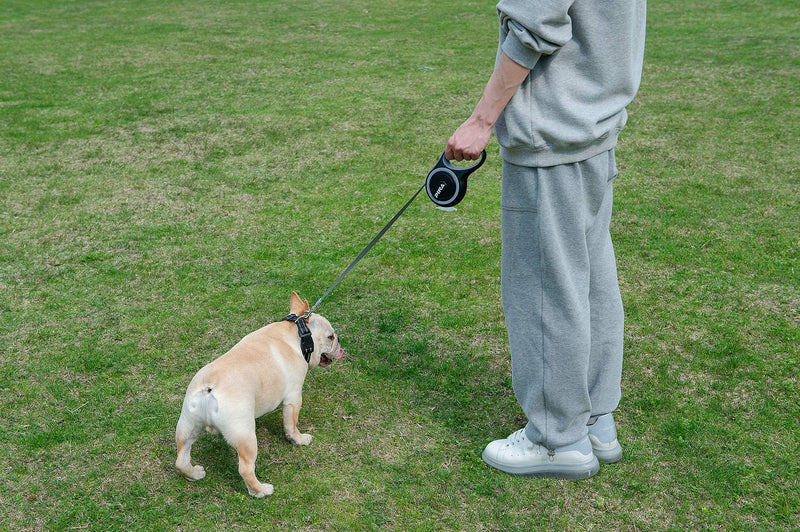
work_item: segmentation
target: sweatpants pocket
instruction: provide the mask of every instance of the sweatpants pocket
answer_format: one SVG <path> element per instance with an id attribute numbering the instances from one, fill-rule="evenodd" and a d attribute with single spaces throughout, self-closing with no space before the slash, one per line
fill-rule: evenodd
<path id="1" fill-rule="evenodd" d="M 501 206 L 504 211 L 515 212 L 538 212 L 538 187 L 537 168 L 520 167 L 504 161 L 503 166 L 503 174 L 501 198 Z"/>

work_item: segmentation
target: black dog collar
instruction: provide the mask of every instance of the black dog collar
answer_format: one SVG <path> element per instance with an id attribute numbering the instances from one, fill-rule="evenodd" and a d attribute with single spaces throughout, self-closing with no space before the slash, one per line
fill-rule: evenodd
<path id="1" fill-rule="evenodd" d="M 295 323 L 298 330 L 298 334 L 300 338 L 301 350 L 305 360 L 308 364 L 310 357 L 314 349 L 314 344 L 311 332 L 303 316 L 298 316 L 294 314 L 291 314 L 282 319 L 285 321 L 289 321 Z"/>

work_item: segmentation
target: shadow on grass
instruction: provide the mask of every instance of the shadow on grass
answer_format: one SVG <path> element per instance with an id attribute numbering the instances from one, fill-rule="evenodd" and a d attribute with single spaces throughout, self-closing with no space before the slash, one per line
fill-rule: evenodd
<path id="1" fill-rule="evenodd" d="M 412 308 L 400 305 L 389 305 L 388 309 L 376 312 L 367 323 L 362 317 L 357 330 L 369 332 L 354 340 L 359 344 L 355 347 L 371 354 L 358 359 L 359 368 L 373 377 L 407 390 L 411 403 L 422 403 L 432 419 L 468 440 L 484 442 L 498 430 L 501 432 L 526 422 L 513 396 L 510 376 L 503 365 L 492 360 L 493 355 L 480 348 L 471 347 L 469 335 L 474 333 L 475 327 L 465 327 L 467 334 L 456 326 L 444 329 Z"/>

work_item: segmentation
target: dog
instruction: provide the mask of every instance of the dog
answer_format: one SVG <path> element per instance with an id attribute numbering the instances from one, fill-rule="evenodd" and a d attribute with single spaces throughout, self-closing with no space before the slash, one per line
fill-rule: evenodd
<path id="1" fill-rule="evenodd" d="M 307 372 L 318 366 L 325 367 L 344 355 L 339 339 L 328 320 L 317 314 L 303 315 L 310 311 L 308 303 L 292 292 L 290 304 L 291 315 L 306 325 L 286 320 L 270 324 L 247 335 L 226 353 L 199 370 L 188 385 L 176 431 L 177 458 L 175 464 L 178 471 L 189 480 L 200 480 L 206 476 L 204 467 L 191 464 L 191 447 L 204 430 L 213 433 L 221 433 L 229 445 L 237 449 L 239 464 L 238 469 L 251 496 L 260 497 L 272 494 L 275 488 L 270 484 L 262 483 L 255 477 L 255 462 L 258 450 L 255 429 L 255 419 L 276 409 L 283 403 L 283 421 L 286 437 L 296 445 L 308 445 L 312 439 L 311 434 L 302 434 L 298 429 L 298 417 L 302 402 L 302 388 Z M 309 330 L 314 346 L 307 359 L 301 348 L 300 330 Z"/>

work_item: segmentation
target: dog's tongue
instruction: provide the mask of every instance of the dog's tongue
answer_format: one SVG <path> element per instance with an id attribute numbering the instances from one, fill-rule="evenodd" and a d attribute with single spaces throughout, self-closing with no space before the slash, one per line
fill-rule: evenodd
<path id="1" fill-rule="evenodd" d="M 334 355 L 334 359 L 339 360 L 337 359 L 341 359 L 344 356 L 345 352 L 341 347 L 337 355 Z"/>

